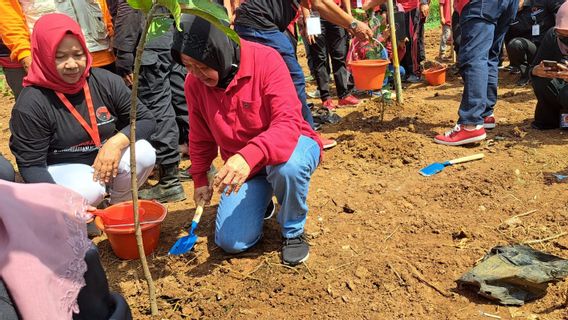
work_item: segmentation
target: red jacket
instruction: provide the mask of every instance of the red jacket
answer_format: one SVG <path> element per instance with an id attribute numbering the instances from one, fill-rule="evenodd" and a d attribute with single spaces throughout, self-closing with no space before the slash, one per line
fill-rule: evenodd
<path id="1" fill-rule="evenodd" d="M 322 149 L 322 145 L 317 135 L 302 117 L 301 104 L 298 98 L 288 69 L 279 53 L 273 49 L 266 46 L 241 39 L 241 57 L 239 70 L 226 90 L 207 86 L 191 75 L 186 76 L 185 91 L 189 110 L 190 128 L 190 157 L 192 162 L 191 171 L 196 188 L 207 185 L 207 172 L 219 149 L 224 161 L 236 153 L 242 155 L 251 168 L 251 177 L 266 165 L 276 165 L 288 161 L 301 134 L 316 140 Z"/>

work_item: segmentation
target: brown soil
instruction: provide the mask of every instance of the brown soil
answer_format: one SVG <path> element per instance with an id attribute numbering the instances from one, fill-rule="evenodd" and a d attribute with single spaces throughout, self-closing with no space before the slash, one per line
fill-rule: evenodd
<path id="1" fill-rule="evenodd" d="M 491 319 L 491 314 L 506 319 L 568 319 L 566 304 L 567 281 L 550 285 L 546 297 L 519 308 L 503 307 L 456 288 L 455 281 L 494 246 L 548 237 L 568 230 L 566 186 L 550 180 L 550 174 L 568 169 L 567 132 L 556 130 L 541 132 L 531 129 L 530 125 L 536 101 L 530 87 L 520 88 L 513 85 L 517 77 L 502 71 L 497 109 L 498 127 L 488 134 L 488 141 L 472 147 L 446 147 L 432 143 L 433 136 L 450 128 L 454 123 L 463 85 L 460 79 L 448 72 L 449 82 L 437 88 L 415 83 L 404 90 L 404 104 L 388 106 L 382 122 L 378 103 L 368 101 L 355 108 L 339 110 L 343 119 L 339 124 L 324 126 L 323 135 L 339 140 L 338 146 L 326 152 L 325 159 L 313 177 L 309 198 L 310 211 L 306 229 L 311 245 L 310 259 L 306 265 L 290 268 L 280 265 L 280 238 L 277 221 L 267 222 L 263 240 L 249 252 L 238 255 L 226 255 L 214 245 L 213 238 L 216 205 L 207 208 L 198 230 L 199 239 L 194 252 L 180 257 L 167 255 L 167 251 L 178 237 L 185 234 L 193 212 L 192 185 L 184 182 L 189 200 L 168 205 L 169 214 L 162 228 L 161 242 L 157 251 L 148 258 L 156 282 L 159 308 L 163 319 L 207 318 L 268 319 L 330 318 L 339 319 Z M 143 274 L 138 261 L 121 261 L 114 256 L 107 239 L 100 237 L 95 240 L 98 245 L 111 287 L 126 297 L 136 319 L 148 319 L 149 307 Z M 486 155 L 482 160 L 446 168 L 443 172 L 427 178 L 418 174 L 419 169 L 430 163 L 464 156 L 480 152 Z M 8 155 L 9 111 L 13 103 L 9 98 L 0 98 L 0 152 Z M 533 245 L 537 249 L 567 257 L 568 237 Z M 435 57 L 438 39 L 437 31 L 428 33 L 428 56 Z M 509 217 L 530 212 L 515 223 L 504 223 Z"/>

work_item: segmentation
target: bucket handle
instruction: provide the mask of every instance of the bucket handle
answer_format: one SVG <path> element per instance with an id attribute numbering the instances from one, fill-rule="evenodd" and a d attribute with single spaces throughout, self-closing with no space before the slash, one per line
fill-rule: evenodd
<path id="1" fill-rule="evenodd" d="M 105 225 L 104 224 L 105 228 L 124 227 L 134 227 L 135 224 L 133 223 L 129 224 L 121 224 Z M 140 222 L 140 225 L 144 225 L 148 224 L 159 223 L 163 222 L 165 218 L 165 214 L 164 217 L 155 220 L 147 221 Z"/>

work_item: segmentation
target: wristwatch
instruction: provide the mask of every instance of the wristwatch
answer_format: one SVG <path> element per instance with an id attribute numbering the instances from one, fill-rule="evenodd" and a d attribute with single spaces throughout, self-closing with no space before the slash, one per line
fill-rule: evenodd
<path id="1" fill-rule="evenodd" d="M 358 24 L 358 20 L 354 20 L 350 23 L 349 28 L 349 29 L 354 30 L 357 28 Z"/>

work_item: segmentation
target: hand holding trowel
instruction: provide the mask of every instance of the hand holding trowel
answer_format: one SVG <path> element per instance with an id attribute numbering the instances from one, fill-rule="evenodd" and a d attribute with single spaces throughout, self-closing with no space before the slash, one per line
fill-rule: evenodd
<path id="1" fill-rule="evenodd" d="M 469 156 L 455 159 L 451 160 L 441 163 L 433 163 L 422 169 L 418 172 L 424 176 L 430 176 L 442 171 L 446 166 L 448 166 L 460 163 L 476 160 L 482 159 L 485 155 L 481 153 L 480 154 L 476 154 Z"/>

